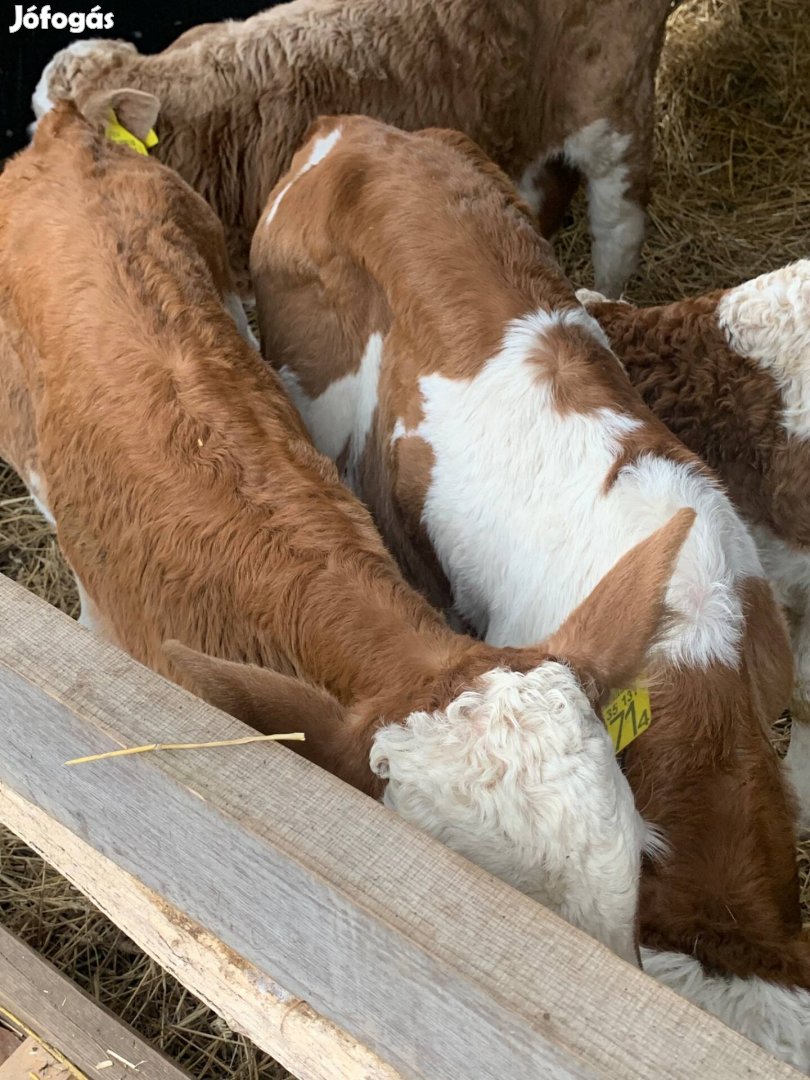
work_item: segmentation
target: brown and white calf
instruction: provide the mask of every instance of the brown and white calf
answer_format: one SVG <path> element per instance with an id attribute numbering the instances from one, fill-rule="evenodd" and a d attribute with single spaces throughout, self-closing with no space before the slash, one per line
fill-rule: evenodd
<path id="1" fill-rule="evenodd" d="M 579 295 L 602 326 L 632 381 L 651 409 L 681 440 L 716 470 L 752 531 L 764 568 L 790 618 L 797 680 L 790 709 L 793 722 L 787 765 L 799 797 L 801 826 L 810 830 L 810 260 L 801 260 L 736 287 L 647 309 L 610 301 L 585 289 Z"/>
<path id="2" fill-rule="evenodd" d="M 162 54 L 142 55 L 126 41 L 83 40 L 58 53 L 45 69 L 32 101 L 38 118 L 60 97 L 81 100 L 91 91 L 131 85 L 154 94 L 162 101 L 157 157 L 176 170 L 213 205 L 224 223 L 234 266 L 246 269 L 250 238 L 268 193 L 288 166 L 310 123 L 322 113 L 364 113 L 411 130 L 438 125 L 469 133 L 521 184 L 549 234 L 560 222 L 581 176 L 587 181 L 596 288 L 616 296 L 636 265 L 642 240 L 651 162 L 655 74 L 671 0 L 388 0 L 295 0 L 246 20 L 195 27 Z"/>
<path id="3" fill-rule="evenodd" d="M 254 238 L 251 259 L 263 349 L 277 365 L 319 447 L 336 461 L 344 478 L 370 505 L 386 539 L 414 580 L 438 602 L 448 604 L 490 644 L 515 647 L 542 638 L 567 619 L 608 567 L 685 503 L 698 514 L 667 593 L 669 629 L 644 662 L 654 712 L 652 726 L 625 750 L 624 767 L 639 808 L 655 824 L 670 851 L 643 870 L 640 912 L 646 966 L 769 1047 L 810 1068 L 810 943 L 801 940 L 792 802 L 766 732 L 788 701 L 793 669 L 786 630 L 745 525 L 706 468 L 651 414 L 627 380 L 598 325 L 581 306 L 508 181 L 467 138 L 453 132 L 404 133 L 362 117 L 320 120 L 270 199 Z M 632 582 L 614 611 L 617 619 L 632 613 L 636 600 Z"/>
<path id="4" fill-rule="evenodd" d="M 635 920 L 642 848 L 656 848 L 613 756 L 611 741 L 582 686 L 595 698 L 615 679 L 629 678 L 659 626 L 666 584 L 694 514 L 683 508 L 663 530 L 653 531 L 605 577 L 579 612 L 542 644 L 524 649 L 495 648 L 451 632 L 441 616 L 406 585 L 367 513 L 314 446 L 277 377 L 243 337 L 226 307 L 232 288 L 221 227 L 210 208 L 174 172 L 103 137 L 108 108 L 141 140 L 155 121 L 157 101 L 148 95 L 122 91 L 88 102 L 85 119 L 64 102 L 39 126 L 32 146 L 8 164 L 0 179 L 0 454 L 15 466 L 54 523 L 60 545 L 81 586 L 83 622 L 113 640 L 141 661 L 183 682 L 261 730 L 298 725 L 310 736 L 304 752 L 370 793 L 387 797 L 420 769 L 422 824 L 447 844 L 537 898 L 632 961 L 637 958 Z M 619 595 L 634 583 L 638 609 L 616 620 Z M 333 743 L 315 737 L 328 727 Z"/>

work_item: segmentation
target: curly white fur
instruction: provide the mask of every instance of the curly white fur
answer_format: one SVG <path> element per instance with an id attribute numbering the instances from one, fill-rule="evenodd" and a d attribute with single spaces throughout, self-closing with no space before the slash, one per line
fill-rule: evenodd
<path id="1" fill-rule="evenodd" d="M 731 976 L 709 976 L 694 958 L 681 953 L 657 952 L 644 948 L 642 952 L 642 963 L 645 971 L 778 1057 L 805 1073 L 810 1072 L 810 992 L 777 985 L 755 977 L 744 979 Z"/>
<path id="2" fill-rule="evenodd" d="M 616 762 L 611 741 L 570 669 L 549 661 L 526 675 L 495 669 L 482 677 L 480 690 L 464 692 L 442 712 L 412 714 L 403 725 L 390 725 L 377 732 L 369 761 L 374 771 L 388 781 L 383 801 L 405 818 L 488 871 L 541 902 L 630 961 L 637 963 L 634 930 L 642 850 L 660 851 L 663 846 L 635 809 L 632 793 Z"/>
<path id="3" fill-rule="evenodd" d="M 802 260 L 758 277 L 728 291 L 720 300 L 717 311 L 718 322 L 732 348 L 740 355 L 754 360 L 771 373 L 780 388 L 784 404 L 783 422 L 786 430 L 794 435 L 810 438 L 810 260 Z"/>

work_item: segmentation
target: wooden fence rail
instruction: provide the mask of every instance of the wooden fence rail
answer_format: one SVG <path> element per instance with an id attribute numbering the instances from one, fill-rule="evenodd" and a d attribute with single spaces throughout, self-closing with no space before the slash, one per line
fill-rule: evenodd
<path id="1" fill-rule="evenodd" d="M 203 741 L 248 734 L 244 726 L 160 678 L 0 576 L 0 818 L 91 898 L 148 953 L 303 1080 L 467 1080 L 534 1080 L 538 1078 L 791 1078 L 799 1075 L 539 906 L 278 744 L 143 755 L 66 768 L 67 759 L 141 743 Z"/>
<path id="2" fill-rule="evenodd" d="M 56 1049 L 69 1048 L 69 1061 L 90 1080 L 132 1080 L 132 1072 L 138 1072 L 142 1080 L 191 1080 L 190 1075 L 147 1044 L 130 1028 L 95 1002 L 15 936 L 0 927 L 0 1016 L 4 1021 L 19 1025 L 24 1033 L 34 1035 L 41 1044 Z M 31 1070 L 26 1070 L 24 1075 L 31 1076 Z"/>

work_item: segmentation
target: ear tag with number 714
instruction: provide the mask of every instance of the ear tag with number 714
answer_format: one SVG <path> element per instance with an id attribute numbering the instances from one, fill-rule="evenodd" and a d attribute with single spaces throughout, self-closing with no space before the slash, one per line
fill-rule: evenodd
<path id="1" fill-rule="evenodd" d="M 652 717 L 649 692 L 644 686 L 614 691 L 602 710 L 603 719 L 617 754 L 623 750 L 650 726 Z"/>

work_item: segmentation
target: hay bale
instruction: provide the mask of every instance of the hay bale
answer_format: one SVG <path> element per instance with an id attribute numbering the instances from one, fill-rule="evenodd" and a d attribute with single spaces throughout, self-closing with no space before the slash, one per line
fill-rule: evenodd
<path id="1" fill-rule="evenodd" d="M 810 183 L 806 156 L 810 140 L 810 21 L 805 0 L 688 0 L 672 15 L 660 73 L 654 185 L 649 233 L 640 270 L 630 285 L 629 298 L 641 303 L 659 302 L 739 282 L 809 253 Z M 121 932 L 11 834 L 0 830 L 0 918 L 87 990 L 174 1057 L 200 1080 L 280 1080 L 288 1074 L 240 1037 L 230 1034 L 219 1019 L 144 955 Z M 0 465 L 0 570 L 75 617 L 78 606 L 75 588 L 46 524 L 33 509 L 16 477 Z M 580 196 L 576 224 L 562 231 L 556 246 L 565 268 L 578 285 L 590 284 L 590 248 Z M 810 924 L 810 841 L 799 849 L 805 921 Z M 784 720 L 773 729 L 776 746 L 786 746 L 788 728 Z"/>

